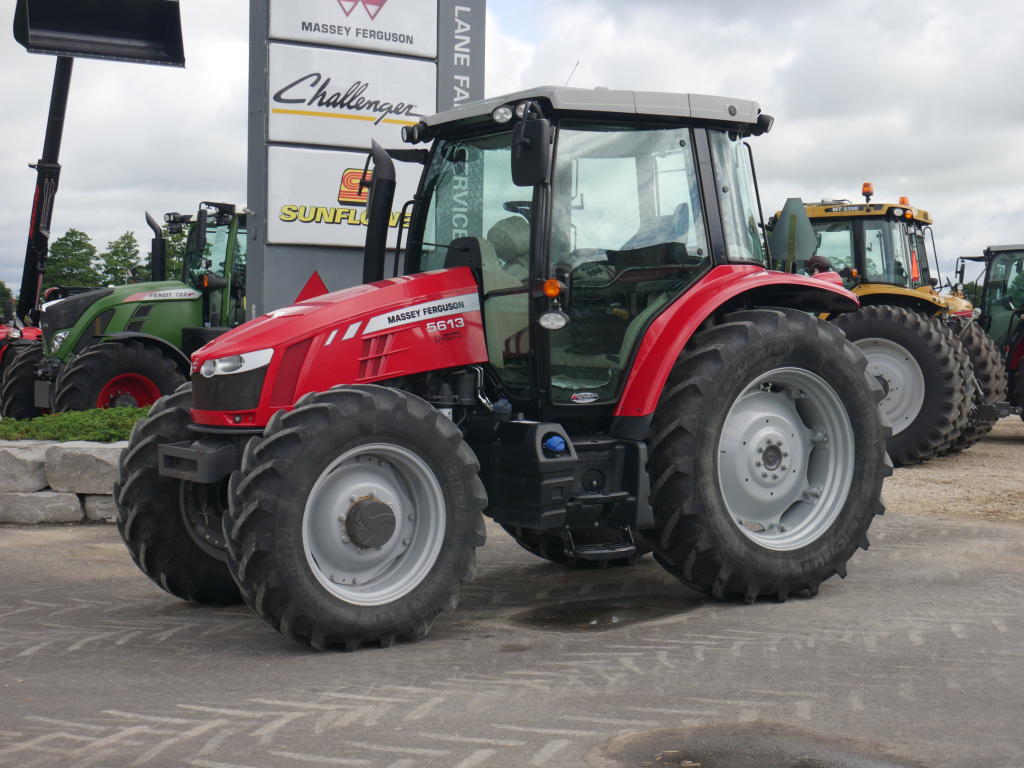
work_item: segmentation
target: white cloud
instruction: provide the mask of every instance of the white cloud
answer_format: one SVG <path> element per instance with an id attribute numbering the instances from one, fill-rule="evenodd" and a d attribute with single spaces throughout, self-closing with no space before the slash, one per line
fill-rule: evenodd
<path id="1" fill-rule="evenodd" d="M 1017 137 L 1024 114 L 1024 101 L 1016 95 L 1013 80 L 1024 68 L 1024 48 L 1018 44 L 1024 8 L 1008 0 L 970 4 L 942 0 L 882 6 L 861 0 L 839 4 L 786 1 L 768 3 L 661 0 L 553 0 L 530 6 L 541 31 L 535 44 L 515 49 L 516 62 L 489 56 L 488 65 L 502 68 L 504 91 L 545 83 L 562 84 L 577 59 L 582 60 L 571 85 L 720 94 L 753 99 L 777 119 L 772 133 L 753 141 L 765 208 L 775 210 L 788 196 L 857 198 L 862 180 L 873 181 L 880 200 L 904 196 L 933 214 L 939 251 L 947 271 L 957 255 L 979 253 L 986 244 L 1024 241 L 1020 179 L 1024 177 L 1024 149 Z"/>
<path id="2" fill-rule="evenodd" d="M 777 119 L 771 134 L 753 140 L 765 207 L 774 210 L 789 196 L 856 198 L 862 181 L 873 180 L 879 199 L 906 196 L 935 215 L 938 246 L 948 266 L 957 255 L 979 252 L 987 244 L 1022 241 L 1024 149 L 1018 137 L 1024 106 L 1013 82 L 1024 67 L 1024 48 L 1018 40 L 1024 8 L 1008 0 L 968 4 L 947 0 L 881 5 L 860 0 L 837 3 L 664 0 L 492 0 L 488 14 L 487 94 L 492 96 L 537 84 L 562 84 L 580 59 L 571 85 L 723 94 L 756 100 Z M 53 220 L 55 235 L 73 226 L 90 233 L 99 249 L 129 228 L 148 241 L 143 211 L 191 210 L 202 199 L 245 202 L 248 4 L 240 0 L 219 0 L 213 3 L 181 3 L 188 68 L 182 70 L 81 60 L 76 62 L 61 160 L 64 167 Z M 0 137 L 0 279 L 18 285 L 35 176 L 25 167 L 41 150 L 54 59 L 27 54 L 9 35 L 0 35 Z M 13 17 L 14 0 L 0 0 L 0 19 Z"/>
<path id="3" fill-rule="evenodd" d="M 215 3 L 181 3 L 187 67 L 182 69 L 80 59 L 75 61 L 60 159 L 63 167 L 52 220 L 54 237 L 73 227 L 90 233 L 98 250 L 127 230 L 134 230 L 146 248 L 150 235 L 143 216 L 146 209 L 158 218 L 169 210 L 191 211 L 201 199 L 244 203 L 248 64 L 248 4 L 242 0 L 219 0 Z M 17 290 L 21 276 L 36 174 L 25 166 L 37 159 L 42 149 L 55 57 L 29 54 L 8 35 L 0 35 L 0 96 L 6 108 L 0 114 L 0 136 L 4 137 L 0 171 L 0 278 Z M 14 0 L 0 0 L 0 20 L 13 18 Z"/>

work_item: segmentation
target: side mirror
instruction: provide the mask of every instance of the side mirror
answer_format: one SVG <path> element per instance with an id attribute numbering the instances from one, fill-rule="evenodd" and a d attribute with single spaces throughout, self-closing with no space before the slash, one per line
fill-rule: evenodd
<path id="1" fill-rule="evenodd" d="M 551 172 L 551 149 L 553 128 L 547 119 L 527 119 L 516 124 L 513 131 L 511 165 L 513 183 L 518 186 L 528 187 L 547 182 Z"/>

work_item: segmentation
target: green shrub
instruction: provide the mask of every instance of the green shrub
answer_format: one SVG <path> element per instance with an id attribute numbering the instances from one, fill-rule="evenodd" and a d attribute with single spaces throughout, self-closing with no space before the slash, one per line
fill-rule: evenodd
<path id="1" fill-rule="evenodd" d="M 118 408 L 50 414 L 30 419 L 19 420 L 7 419 L 0 420 L 0 440 L 54 440 L 62 442 L 80 440 L 103 442 L 111 442 L 128 439 L 134 423 L 147 415 L 149 407 L 137 408 Z"/>

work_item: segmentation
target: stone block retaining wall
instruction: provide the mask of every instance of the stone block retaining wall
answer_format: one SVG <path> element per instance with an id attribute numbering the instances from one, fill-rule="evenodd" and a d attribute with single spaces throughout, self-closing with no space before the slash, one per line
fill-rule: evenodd
<path id="1" fill-rule="evenodd" d="M 0 523 L 66 523 L 86 521 L 114 522 L 117 512 L 112 497 L 113 484 L 117 475 L 117 462 L 122 449 L 127 445 L 126 441 L 116 443 L 29 441 L 0 441 Z"/>

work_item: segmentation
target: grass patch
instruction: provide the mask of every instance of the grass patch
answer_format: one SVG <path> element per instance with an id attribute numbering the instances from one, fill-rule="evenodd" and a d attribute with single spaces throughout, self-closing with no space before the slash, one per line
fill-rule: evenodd
<path id="1" fill-rule="evenodd" d="M 30 419 L 19 420 L 7 419 L 0 420 L 0 440 L 52 440 L 64 442 L 79 440 L 102 442 L 111 442 L 128 439 L 135 422 L 148 415 L 149 407 L 137 408 L 118 408 L 83 411 L 72 411 L 46 415 Z"/>

